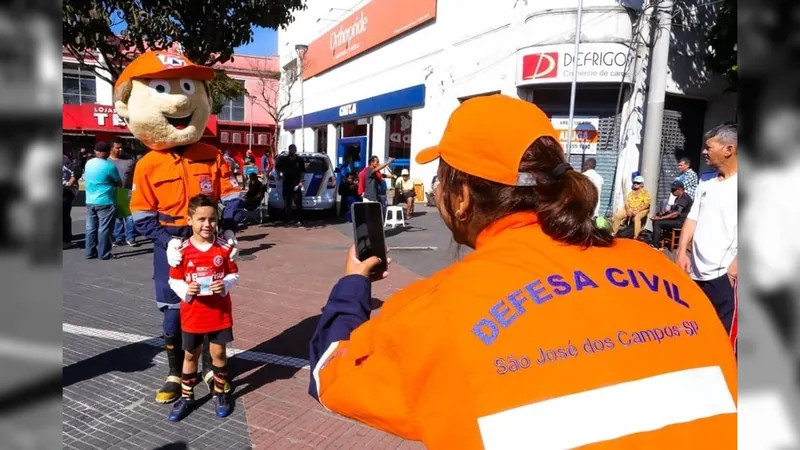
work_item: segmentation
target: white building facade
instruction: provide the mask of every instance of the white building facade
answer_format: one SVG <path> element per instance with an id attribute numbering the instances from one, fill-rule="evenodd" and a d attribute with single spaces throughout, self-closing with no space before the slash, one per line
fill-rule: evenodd
<path id="1" fill-rule="evenodd" d="M 292 106 L 282 125 L 281 150 L 293 141 L 301 151 L 326 152 L 339 167 L 358 159 L 357 170 L 373 154 L 383 160 L 394 156 L 393 171 L 409 168 L 412 178 L 420 180 L 428 191 L 437 166 L 418 166 L 413 157 L 422 149 L 438 143 L 450 114 L 461 102 L 470 97 L 500 93 L 537 103 L 551 118 L 566 144 L 577 15 L 577 0 L 411 0 L 403 2 L 388 0 L 309 0 L 307 10 L 298 13 L 289 28 L 279 32 L 279 62 L 289 76 L 299 68 L 297 47 L 309 46 L 303 55 L 302 74 L 282 101 Z M 586 158 L 595 158 L 604 181 L 600 212 L 608 215 L 628 190 L 633 172 L 638 171 L 647 87 L 649 28 L 645 19 L 653 7 L 632 0 L 583 0 L 573 142 L 570 162 L 578 169 Z M 665 108 L 660 189 L 666 191 L 677 170 L 677 158 L 689 156 L 696 170 L 702 170 L 699 164 L 703 130 L 735 118 L 736 97 L 724 93 L 726 85 L 703 68 L 701 29 L 714 17 L 710 6 L 696 6 L 680 10 L 672 29 L 672 44 Z M 497 126 L 494 118 L 487 118 L 486 127 Z"/>

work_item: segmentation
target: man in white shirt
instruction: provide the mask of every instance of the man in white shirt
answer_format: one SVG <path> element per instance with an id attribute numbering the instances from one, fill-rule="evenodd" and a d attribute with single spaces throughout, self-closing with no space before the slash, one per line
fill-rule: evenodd
<path id="1" fill-rule="evenodd" d="M 726 329 L 730 334 L 736 307 L 734 286 L 738 277 L 738 197 L 738 160 L 737 156 L 738 134 L 736 124 L 724 124 L 713 129 L 706 133 L 703 154 L 708 165 L 716 170 L 716 176 L 700 183 L 698 187 L 691 210 L 683 226 L 677 257 L 677 262 L 697 283 L 710 299 Z M 692 245 L 692 254 L 688 255 L 688 247 L 690 240 Z"/>
<path id="2" fill-rule="evenodd" d="M 588 177 L 595 186 L 597 190 L 598 196 L 598 200 L 595 208 L 594 215 L 596 218 L 599 214 L 600 204 L 600 199 L 603 185 L 604 181 L 602 177 L 596 170 L 596 165 L 597 163 L 595 158 L 589 158 L 584 162 L 583 169 L 583 174 Z"/>

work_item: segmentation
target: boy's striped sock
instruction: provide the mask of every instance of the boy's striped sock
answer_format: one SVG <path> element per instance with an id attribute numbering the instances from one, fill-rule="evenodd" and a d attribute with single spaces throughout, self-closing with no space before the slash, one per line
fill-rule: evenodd
<path id="1" fill-rule="evenodd" d="M 192 400 L 194 399 L 194 393 L 193 389 L 197 382 L 197 373 L 186 374 L 188 373 L 182 373 L 181 387 L 182 397 Z"/>
<path id="2" fill-rule="evenodd" d="M 214 394 L 217 395 L 225 392 L 225 388 L 227 383 L 227 379 L 228 375 L 227 370 L 227 365 L 220 367 L 212 366 L 214 377 Z"/>

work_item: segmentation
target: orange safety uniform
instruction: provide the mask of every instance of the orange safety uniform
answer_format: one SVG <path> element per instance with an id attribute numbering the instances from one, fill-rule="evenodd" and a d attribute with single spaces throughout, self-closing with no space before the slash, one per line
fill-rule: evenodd
<path id="1" fill-rule="evenodd" d="M 731 449 L 737 446 L 736 362 L 725 331 L 707 297 L 683 271 L 645 243 L 619 239 L 610 247 L 581 248 L 557 242 L 544 233 L 534 212 L 517 212 L 495 222 L 479 233 L 474 252 L 428 279 L 409 286 L 387 300 L 378 316 L 370 319 L 370 281 L 359 275 L 344 276 L 334 288 L 311 343 L 311 393 L 328 409 L 399 436 L 424 442 L 429 449 L 671 449 L 677 446 L 701 449 Z M 511 185 L 525 178 L 516 175 L 522 153 L 537 137 L 556 135 L 545 116 L 534 106 L 502 95 L 468 100 L 455 111 L 436 154 L 421 154 L 417 162 L 424 163 L 439 156 L 458 169 L 470 173 L 483 170 L 482 178 Z M 484 118 L 496 116 L 509 130 L 479 126 Z M 483 138 L 459 141 L 448 134 L 470 135 L 466 128 L 483 132 Z M 491 164 L 482 164 L 500 147 L 517 156 L 500 156 Z M 507 146 L 492 142 L 486 133 L 497 135 Z"/>
<path id="2" fill-rule="evenodd" d="M 131 201 L 131 209 L 134 221 L 138 230 L 155 241 L 158 251 L 154 253 L 154 279 L 156 283 L 156 299 L 159 307 L 170 305 L 180 305 L 180 300 L 168 286 L 169 267 L 166 263 L 166 256 L 162 254 L 168 242 L 174 237 L 187 238 L 191 235 L 191 229 L 186 222 L 188 202 L 194 196 L 204 194 L 225 204 L 222 220 L 223 229 L 236 230 L 236 225 L 241 218 L 241 190 L 230 168 L 217 148 L 204 143 L 195 143 L 184 149 L 175 149 L 148 152 L 137 164 L 134 175 L 134 184 Z"/>

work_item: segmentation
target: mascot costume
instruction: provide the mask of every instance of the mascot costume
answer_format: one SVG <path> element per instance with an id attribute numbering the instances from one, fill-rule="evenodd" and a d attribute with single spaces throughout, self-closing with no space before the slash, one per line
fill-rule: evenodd
<path id="1" fill-rule="evenodd" d="M 135 137 L 151 150 L 137 163 L 130 206 L 136 230 L 154 242 L 153 257 L 153 275 L 157 308 L 163 313 L 163 332 L 170 371 L 163 386 L 156 394 L 156 402 L 169 403 L 180 398 L 183 356 L 179 309 L 182 301 L 168 286 L 169 266 L 177 266 L 181 261 L 180 245 L 192 232 L 186 221 L 188 200 L 197 195 L 205 194 L 223 203 L 222 236 L 234 249 L 231 255 L 234 259 L 238 253 L 234 233 L 243 213 L 240 188 L 221 152 L 214 146 L 199 142 L 209 119 L 211 108 L 208 82 L 214 78 L 213 69 L 194 64 L 183 56 L 151 51 L 143 54 L 130 63 L 121 74 L 114 87 L 115 109 Z M 203 379 L 208 383 L 214 382 L 207 340 L 203 345 L 202 360 Z M 226 382 L 226 392 L 231 389 Z"/>

